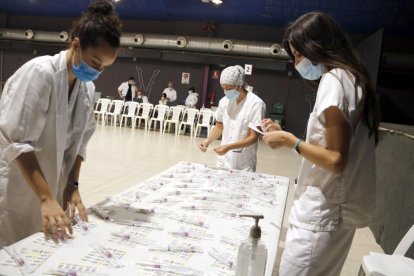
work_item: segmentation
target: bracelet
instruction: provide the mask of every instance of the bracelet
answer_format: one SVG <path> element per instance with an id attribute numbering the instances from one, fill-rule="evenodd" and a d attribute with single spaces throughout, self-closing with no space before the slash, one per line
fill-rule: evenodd
<path id="1" fill-rule="evenodd" d="M 299 155 L 300 153 L 299 148 L 299 144 L 304 141 L 300 139 L 299 138 L 295 144 L 294 144 L 293 148 Z"/>

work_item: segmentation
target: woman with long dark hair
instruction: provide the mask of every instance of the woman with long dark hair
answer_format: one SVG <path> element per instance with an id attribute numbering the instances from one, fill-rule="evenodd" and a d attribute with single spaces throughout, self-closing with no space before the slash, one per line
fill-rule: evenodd
<path id="1" fill-rule="evenodd" d="M 78 181 L 81 163 L 86 158 L 86 146 L 95 129 L 95 122 L 93 110 L 94 95 L 88 91 L 86 84 L 96 79 L 104 69 L 115 61 L 120 44 L 121 24 L 110 0 L 96 0 L 90 3 L 88 10 L 74 24 L 71 34 L 70 48 L 53 56 L 43 56 L 32 59 L 20 67 L 6 82 L 0 102 L 0 249 L 43 229 L 46 237 L 50 234 L 55 241 L 66 238 L 67 232 L 72 232 L 71 221 L 64 212 L 69 206 L 70 218 L 74 219 L 75 209 L 79 212 L 82 219 L 87 221 L 87 214 L 78 189 Z"/>
<path id="2" fill-rule="evenodd" d="M 286 243 L 280 267 L 279 275 L 339 275 L 351 245 L 356 228 L 365 227 L 373 223 L 375 219 L 375 146 L 378 139 L 379 116 L 377 98 L 370 84 L 367 72 L 360 60 L 355 53 L 348 38 L 331 16 L 322 13 L 312 12 L 302 16 L 287 28 L 284 38 L 285 49 L 294 61 L 296 70 L 305 79 L 319 83 L 315 105 L 308 122 L 306 141 L 299 139 L 292 134 L 281 130 L 279 126 L 268 119 L 263 121 L 263 126 L 266 132 L 263 139 L 272 149 L 284 146 L 295 149 L 303 158 L 301 169 L 298 178 L 293 205 L 289 217 L 289 227 L 286 238 Z"/>

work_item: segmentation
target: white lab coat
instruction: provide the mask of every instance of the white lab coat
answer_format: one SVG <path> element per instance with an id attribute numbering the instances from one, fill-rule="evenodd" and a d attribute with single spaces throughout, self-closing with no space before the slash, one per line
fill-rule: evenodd
<path id="1" fill-rule="evenodd" d="M 94 94 L 87 92 L 86 85 L 78 80 L 75 84 L 68 104 L 68 76 L 66 58 L 67 50 L 53 56 L 44 56 L 33 59 L 22 66 L 6 82 L 0 102 L 0 247 L 13 243 L 33 233 L 41 231 L 41 221 L 39 201 L 14 161 L 22 153 L 34 151 L 43 174 L 55 199 L 61 204 L 63 191 L 66 184 L 68 175 L 73 165 L 77 155 L 86 158 L 86 146 L 95 129 L 95 121 L 93 113 L 93 106 Z"/>
<path id="2" fill-rule="evenodd" d="M 225 97 L 221 99 L 215 114 L 216 121 L 223 123 L 223 129 L 221 145 L 231 144 L 242 140 L 249 135 L 249 123 L 258 124 L 256 123 L 261 122 L 265 115 L 265 103 L 256 95 L 249 92 L 243 101 L 237 105 L 236 100 L 230 101 Z M 257 143 L 256 143 L 245 148 L 231 151 L 222 156 L 218 156 L 217 166 L 223 168 L 256 171 L 257 155 Z"/>
<path id="3" fill-rule="evenodd" d="M 124 82 L 118 87 L 118 91 L 120 91 L 123 98 L 124 97 L 128 94 L 127 93 L 129 88 L 128 82 Z M 137 87 L 134 85 L 132 85 L 131 88 L 132 98 L 134 98 L 136 97 L 136 93 Z"/>
<path id="4" fill-rule="evenodd" d="M 96 88 L 94 83 L 92 82 L 94 81 L 90 81 L 85 83 L 88 93 L 94 93 Z"/>
<path id="5" fill-rule="evenodd" d="M 198 93 L 194 92 L 195 93 L 189 93 L 189 94 L 186 99 L 185 104 L 187 107 L 191 107 L 191 108 L 195 107 L 198 101 Z"/>
<path id="6" fill-rule="evenodd" d="M 177 99 L 177 93 L 175 89 L 174 88 L 170 88 L 168 87 L 164 89 L 163 93 L 165 93 L 169 102 L 172 103 L 170 102 L 175 102 Z"/>

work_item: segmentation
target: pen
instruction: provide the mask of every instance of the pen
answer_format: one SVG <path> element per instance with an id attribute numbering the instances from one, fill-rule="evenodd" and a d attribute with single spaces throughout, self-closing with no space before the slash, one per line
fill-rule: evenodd
<path id="1" fill-rule="evenodd" d="M 202 205 L 197 205 L 191 204 L 193 205 L 187 205 L 181 206 L 182 209 L 191 210 L 206 210 L 215 211 L 217 210 L 208 206 Z"/>
<path id="2" fill-rule="evenodd" d="M 174 274 L 178 273 L 181 275 L 186 275 L 190 276 L 195 274 L 196 272 L 195 270 L 188 268 L 176 265 L 166 265 L 158 263 L 140 262 L 136 262 L 137 265 L 140 266 L 146 270 L 157 271 L 168 273 L 172 273 Z"/>
<path id="3" fill-rule="evenodd" d="M 188 223 L 193 225 L 202 227 L 207 228 L 210 226 L 203 221 L 204 220 L 198 220 L 200 219 L 188 217 L 184 215 L 185 216 L 179 216 L 175 215 L 177 216 L 173 216 L 169 218 L 174 219 L 178 221 Z"/>
<path id="4" fill-rule="evenodd" d="M 152 251 L 158 251 L 177 252 L 193 252 L 202 253 L 203 251 L 201 247 L 193 245 L 186 246 L 184 245 L 170 245 L 172 244 L 164 246 L 163 245 L 150 247 L 149 250 Z"/>
<path id="5" fill-rule="evenodd" d="M 213 239 L 214 237 L 214 235 L 212 234 L 201 233 L 186 231 L 172 231 L 168 233 L 172 234 L 170 235 L 176 236 L 188 238 L 192 238 L 207 239 Z"/>
<path id="6" fill-rule="evenodd" d="M 193 198 L 198 200 L 215 201 L 226 201 L 223 198 L 211 196 L 200 195 L 196 195 L 194 196 L 193 197 Z"/>
<path id="7" fill-rule="evenodd" d="M 177 184 L 173 187 L 180 188 L 199 188 L 200 186 L 201 185 L 194 184 L 180 183 L 181 184 Z"/>
<path id="8" fill-rule="evenodd" d="M 128 226 L 138 227 L 152 229 L 159 230 L 163 230 L 163 229 L 159 224 L 152 222 L 138 221 L 123 219 L 119 219 L 121 220 L 114 221 L 115 223 Z"/>

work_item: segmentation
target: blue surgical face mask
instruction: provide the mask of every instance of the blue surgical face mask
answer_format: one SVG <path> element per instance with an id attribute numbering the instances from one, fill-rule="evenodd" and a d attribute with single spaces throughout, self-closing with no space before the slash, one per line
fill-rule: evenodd
<path id="1" fill-rule="evenodd" d="M 240 92 L 235 89 L 225 90 L 224 88 L 224 93 L 227 98 L 231 101 L 235 99 L 239 96 Z"/>
<path id="2" fill-rule="evenodd" d="M 295 67 L 296 69 L 303 78 L 309 80 L 318 80 L 324 73 L 324 69 L 323 65 L 319 63 L 320 64 L 313 65 L 311 61 L 307 58 L 303 58 Z"/>
<path id="3" fill-rule="evenodd" d="M 73 72 L 77 78 L 81 81 L 85 82 L 92 81 L 98 78 L 100 74 L 103 71 L 99 71 L 93 68 L 82 60 L 81 51 L 80 54 L 80 58 L 81 60 L 79 65 L 75 66 L 74 64 L 74 60 L 72 60 L 72 68 Z"/>

